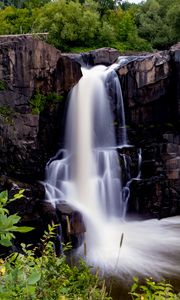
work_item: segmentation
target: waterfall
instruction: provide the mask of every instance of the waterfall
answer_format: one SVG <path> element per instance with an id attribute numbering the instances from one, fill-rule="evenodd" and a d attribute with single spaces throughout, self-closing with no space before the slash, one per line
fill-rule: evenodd
<path id="1" fill-rule="evenodd" d="M 98 66 L 88 70 L 84 70 L 84 75 L 79 82 L 73 89 L 70 96 L 70 100 L 67 118 L 65 149 L 61 150 L 62 160 L 54 160 L 47 168 L 48 177 L 46 187 L 47 198 L 56 202 L 57 201 L 66 200 L 72 207 L 75 204 L 86 210 L 88 207 L 88 212 L 96 213 L 104 218 L 112 216 L 123 216 L 124 204 L 122 196 L 121 171 L 118 154 L 116 148 L 116 141 L 113 122 L 113 118 L 110 107 L 110 103 L 106 88 L 107 80 L 115 81 L 116 90 L 119 103 L 122 95 L 118 78 L 114 71 L 109 71 L 105 66 Z M 125 121 L 123 105 L 121 100 L 121 104 L 118 103 L 120 111 L 120 107 L 123 115 L 118 114 L 121 126 L 121 145 L 127 144 L 127 139 L 125 129 Z"/>
<path id="2" fill-rule="evenodd" d="M 83 76 L 70 93 L 69 105 L 66 124 L 65 143 L 65 148 L 60 150 L 47 166 L 45 187 L 47 200 L 55 205 L 64 201 L 76 210 L 80 211 L 83 215 L 86 227 L 87 261 L 95 266 L 100 266 L 102 270 L 120 275 L 127 273 L 133 274 L 139 271 L 145 274 L 149 274 L 162 272 L 167 273 L 171 270 L 176 271 L 177 267 L 173 261 L 166 261 L 170 251 L 174 251 L 180 248 L 180 242 L 178 238 L 178 233 L 172 233 L 167 224 L 179 224 L 179 220 L 162 222 L 155 220 L 141 222 L 135 221 L 128 222 L 124 220 L 129 192 L 129 186 L 122 187 L 121 170 L 117 149 L 127 145 L 127 139 L 124 109 L 121 89 L 117 74 L 112 67 L 97 66 L 91 69 L 84 69 Z M 111 110 L 110 99 L 114 92 L 117 109 L 118 122 L 120 130 L 118 133 L 119 139 L 117 142 L 115 135 L 114 122 Z M 124 232 L 124 242 L 119 256 L 119 242 Z M 139 151 L 139 167 L 141 163 L 141 151 Z M 138 170 L 137 181 L 140 176 L 140 170 Z M 82 256 L 82 248 L 77 250 Z M 162 258 L 161 251 L 166 254 Z M 155 263 L 152 268 L 152 259 Z M 159 238 L 164 235 L 164 240 Z M 123 197 L 127 190 L 127 195 Z"/>

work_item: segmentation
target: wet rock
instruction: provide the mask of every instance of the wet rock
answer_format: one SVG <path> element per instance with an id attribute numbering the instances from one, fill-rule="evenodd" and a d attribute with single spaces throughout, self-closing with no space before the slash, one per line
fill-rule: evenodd
<path id="1" fill-rule="evenodd" d="M 84 53 L 78 54 L 67 54 L 69 57 L 82 64 L 93 66 L 98 65 L 104 65 L 108 66 L 115 62 L 116 59 L 120 56 L 120 52 L 115 49 L 107 47 L 105 48 L 101 48 Z"/>
<path id="2" fill-rule="evenodd" d="M 56 212 L 59 219 L 62 227 L 63 239 L 65 243 L 70 242 L 73 248 L 76 248 L 81 245 L 84 239 L 84 235 L 86 231 L 85 225 L 82 214 L 78 211 L 75 210 L 69 206 L 65 201 L 63 204 L 63 202 L 56 205 Z"/>
<path id="3" fill-rule="evenodd" d="M 177 44 L 168 51 L 159 52 L 131 58 L 120 67 L 117 70 L 121 82 L 124 99 L 127 127 L 128 125 L 128 135 L 130 143 L 142 149 L 141 181 L 132 182 L 131 187 L 131 193 L 129 211 L 133 210 L 156 217 L 160 215 L 163 217 L 178 214 L 180 213 L 179 205 L 180 201 L 180 195 L 178 185 L 180 182 L 179 149 L 180 145 L 179 132 L 179 104 L 180 94 L 179 89 L 180 67 L 180 44 Z"/>
<path id="4" fill-rule="evenodd" d="M 170 89 L 171 65 L 170 59 L 170 55 L 166 50 L 165 52 L 161 52 L 150 54 L 143 56 L 139 56 L 130 61 L 125 65 L 119 68 L 117 71 L 120 77 L 121 84 L 126 108 L 126 112 L 128 123 L 139 124 L 152 124 L 164 122 L 169 118 L 169 103 L 172 107 L 170 100 L 168 105 Z M 161 110 L 163 105 L 163 111 Z"/>
<path id="5" fill-rule="evenodd" d="M 169 140 L 165 139 L 161 142 L 155 141 L 154 137 L 154 143 L 147 141 L 147 145 L 143 145 L 142 150 L 142 159 L 141 176 L 141 180 L 132 183 L 130 189 L 131 187 L 131 195 L 129 205 L 129 212 L 135 211 L 141 214 L 147 215 L 151 217 L 157 217 L 161 218 L 180 214 L 180 176 L 179 153 L 179 148 L 178 144 L 170 143 L 166 142 Z M 178 141 L 177 137 L 177 133 L 171 133 L 170 137 L 170 141 Z"/>

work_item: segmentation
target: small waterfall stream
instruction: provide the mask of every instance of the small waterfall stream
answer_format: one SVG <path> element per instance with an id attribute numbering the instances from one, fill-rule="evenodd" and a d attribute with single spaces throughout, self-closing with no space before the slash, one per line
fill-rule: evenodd
<path id="1" fill-rule="evenodd" d="M 45 183 L 47 199 L 55 205 L 60 202 L 65 202 L 75 209 L 80 211 L 83 215 L 86 227 L 87 260 L 91 265 L 98 266 L 105 272 L 119 275 L 128 274 L 133 275 L 138 273 L 156 276 L 160 274 L 179 273 L 177 263 L 168 253 L 177 254 L 180 248 L 180 240 L 178 234 L 178 230 L 180 223 L 180 218 L 171 218 L 160 221 L 156 220 L 136 221 L 125 221 L 125 217 L 129 193 L 129 186 L 132 178 L 128 179 L 126 186 L 122 186 L 122 172 L 119 161 L 118 149 L 128 144 L 125 123 L 124 108 L 121 89 L 118 77 L 112 67 L 98 66 L 84 70 L 83 76 L 71 92 L 66 124 L 66 132 L 65 149 L 60 150 L 47 166 L 46 173 L 47 178 Z M 109 87 L 115 91 L 120 131 L 120 139 L 116 141 L 108 91 Z M 141 150 L 139 153 L 139 169 L 136 180 L 140 179 Z M 119 244 L 123 232 L 124 240 L 121 250 Z M 81 246 L 77 251 L 81 256 L 83 251 Z M 127 159 L 124 155 L 124 165 Z"/>

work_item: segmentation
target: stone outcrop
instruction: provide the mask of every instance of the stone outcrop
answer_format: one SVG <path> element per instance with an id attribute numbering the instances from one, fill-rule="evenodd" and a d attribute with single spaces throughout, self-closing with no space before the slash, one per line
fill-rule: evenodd
<path id="1" fill-rule="evenodd" d="M 33 115 L 30 103 L 30 99 L 38 92 L 45 95 L 54 92 L 61 95 L 65 98 L 66 94 L 77 82 L 81 76 L 80 65 L 65 55 L 61 55 L 60 51 L 42 41 L 31 36 L 9 36 L 0 38 L 0 173 L 9 175 L 15 177 L 33 179 L 42 178 L 44 172 L 45 164 L 57 147 L 59 139 L 59 128 L 63 126 L 61 123 L 63 108 L 65 104 L 62 100 L 61 103 L 51 103 L 46 110 L 39 114 Z"/>
<path id="2" fill-rule="evenodd" d="M 141 125 L 139 124 L 163 123 L 173 115 L 169 115 L 172 104 L 169 100 L 170 92 L 171 68 L 170 58 L 170 54 L 167 52 L 158 52 L 160 53 L 148 54 L 145 56 L 140 56 L 135 58 L 131 61 L 123 66 L 118 70 L 119 75 L 121 79 L 122 89 L 125 101 L 126 108 L 127 112 L 127 122 L 134 124 Z M 163 111 L 161 110 L 163 105 Z"/>
<path id="3" fill-rule="evenodd" d="M 137 148 L 141 148 L 142 152 L 141 180 L 133 181 L 131 185 L 131 196 L 129 202 L 129 212 L 135 211 L 148 216 L 163 217 L 180 214 L 180 180 L 179 149 L 180 145 L 179 126 L 179 78 L 180 67 L 179 63 L 180 43 L 170 49 L 170 51 L 159 52 L 143 56 L 135 57 L 126 62 L 123 66 L 117 69 L 121 82 L 124 99 L 129 141 Z"/>
<path id="4" fill-rule="evenodd" d="M 180 214 L 180 184 L 179 145 L 179 141 L 180 135 L 177 133 L 163 133 L 158 140 L 158 136 L 152 140 L 152 135 L 149 141 L 147 135 L 147 141 L 141 145 L 142 153 L 141 178 L 137 181 L 133 181 L 131 185 L 131 194 L 129 204 L 129 212 L 137 212 L 144 215 L 160 218 Z"/>
<path id="5" fill-rule="evenodd" d="M 105 47 L 107 48 L 102 48 L 88 52 L 79 54 L 65 54 L 67 55 L 74 60 L 83 64 L 92 66 L 99 65 L 104 65 L 108 66 L 114 63 L 117 58 L 119 57 L 120 53 L 116 49 Z"/>

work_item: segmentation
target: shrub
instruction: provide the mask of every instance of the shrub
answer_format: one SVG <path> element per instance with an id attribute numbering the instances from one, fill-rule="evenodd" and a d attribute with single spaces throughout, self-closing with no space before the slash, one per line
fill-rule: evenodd
<path id="1" fill-rule="evenodd" d="M 78 265 L 74 266 L 71 266 L 66 263 L 66 259 L 64 255 L 57 257 L 54 252 L 53 244 L 50 240 L 53 235 L 53 227 L 49 227 L 50 232 L 46 232 L 42 242 L 44 244 L 40 257 L 35 256 L 38 249 L 30 250 L 24 245 L 22 245 L 24 254 L 14 253 L 4 261 L 1 261 L 1 273 L 0 300 L 10 300 L 15 299 L 22 300 L 26 299 L 31 300 L 37 299 L 48 300 L 82 300 L 86 299 L 99 300 L 110 300 L 111 298 L 107 296 L 107 294 L 104 283 L 99 280 L 98 275 L 93 275 L 90 268 L 82 261 L 79 261 Z"/>
<path id="2" fill-rule="evenodd" d="M 39 91 L 38 91 L 30 101 L 29 101 L 32 111 L 33 114 L 40 114 L 45 108 L 48 104 L 57 103 L 61 101 L 62 100 L 62 96 L 57 94 L 54 92 L 50 93 L 46 95 L 41 94 Z"/>
<path id="3" fill-rule="evenodd" d="M 180 294 L 177 295 L 174 291 L 172 285 L 164 281 L 158 282 L 153 281 L 153 279 L 151 278 L 147 278 L 145 284 L 141 284 L 138 279 L 135 276 L 133 286 L 132 284 L 130 295 L 131 295 L 133 300 L 167 300 L 165 299 L 172 300 L 180 300 Z"/>
<path id="4" fill-rule="evenodd" d="M 4 80 L 0 80 L 0 91 L 2 91 L 6 90 L 6 82 Z"/>

